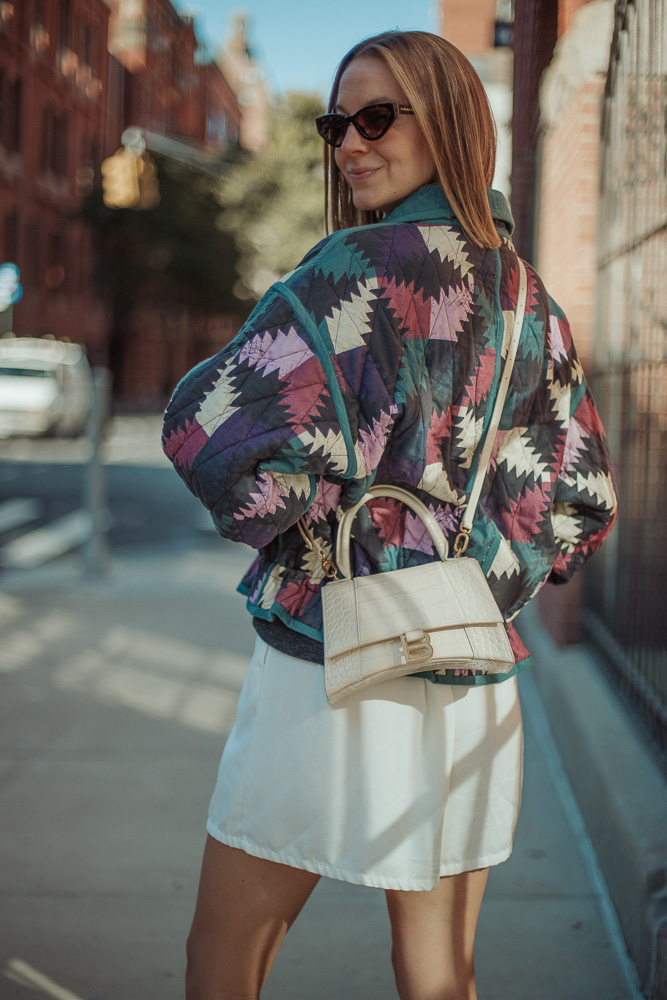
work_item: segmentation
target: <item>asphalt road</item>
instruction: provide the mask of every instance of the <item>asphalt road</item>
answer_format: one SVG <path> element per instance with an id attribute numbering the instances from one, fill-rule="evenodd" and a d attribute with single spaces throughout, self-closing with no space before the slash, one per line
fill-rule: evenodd
<path id="1" fill-rule="evenodd" d="M 114 418 L 111 423 L 102 451 L 105 486 L 109 513 L 109 540 L 112 550 L 162 545 L 203 543 L 216 546 L 218 541 L 207 513 L 185 487 L 161 451 L 159 441 L 161 419 L 159 415 Z M 3 532 L 0 524 L 0 548 L 26 532 L 41 529 L 74 512 L 85 508 L 87 480 L 90 474 L 90 446 L 86 440 L 16 439 L 0 440 L 0 515 L 3 505 L 20 498 L 35 501 L 33 518 Z"/>

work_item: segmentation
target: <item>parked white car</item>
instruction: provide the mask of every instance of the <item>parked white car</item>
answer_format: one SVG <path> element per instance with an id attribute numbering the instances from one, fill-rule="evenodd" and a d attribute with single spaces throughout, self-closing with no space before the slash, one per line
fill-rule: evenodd
<path id="1" fill-rule="evenodd" d="M 0 437 L 19 435 L 36 436 L 50 434 L 72 436 L 82 433 L 85 428 L 92 401 L 92 372 L 81 345 L 48 339 L 10 337 L 0 338 Z"/>

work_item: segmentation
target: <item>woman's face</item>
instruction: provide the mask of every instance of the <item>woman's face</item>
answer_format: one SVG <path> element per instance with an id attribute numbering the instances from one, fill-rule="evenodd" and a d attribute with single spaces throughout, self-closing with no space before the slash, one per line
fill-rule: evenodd
<path id="1" fill-rule="evenodd" d="M 351 189 L 354 206 L 361 211 L 379 210 L 387 212 L 413 192 L 436 179 L 436 166 L 413 114 L 400 114 L 383 137 L 374 141 L 365 140 L 350 123 L 342 145 L 335 149 L 335 162 L 343 177 Z M 383 61 L 375 56 L 363 56 L 354 60 L 342 74 L 335 111 L 349 116 L 367 105 L 389 101 L 405 105 L 409 104 L 405 94 Z"/>

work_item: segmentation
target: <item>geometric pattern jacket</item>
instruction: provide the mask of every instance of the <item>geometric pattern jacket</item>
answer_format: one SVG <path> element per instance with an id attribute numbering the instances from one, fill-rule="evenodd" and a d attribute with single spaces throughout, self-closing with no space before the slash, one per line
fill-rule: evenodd
<path id="1" fill-rule="evenodd" d="M 511 236 L 514 221 L 502 194 L 489 190 L 490 207 L 503 243 L 498 249 L 480 248 L 467 239 L 439 185 L 430 185 L 410 195 L 379 224 L 338 231 L 317 244 L 296 269 L 268 290 L 234 340 L 214 357 L 198 365 L 176 388 L 165 415 L 163 448 L 186 484 L 208 509 L 221 536 L 250 544 L 258 553 L 240 586 L 252 615 L 281 622 L 314 639 L 322 639 L 321 588 L 326 585 L 319 558 L 307 549 L 295 522 L 303 515 L 327 552 L 332 550 L 337 518 L 374 483 L 406 486 L 431 508 L 452 546 L 469 492 L 469 484 L 496 395 L 518 293 L 519 270 Z M 479 561 L 506 622 L 517 662 L 529 656 L 510 622 L 546 581 L 567 581 L 609 534 L 617 511 L 614 472 L 604 433 L 573 345 L 567 320 L 528 265 L 528 292 L 522 334 L 500 426 L 467 551 Z M 438 558 L 418 518 L 397 502 L 383 497 L 362 508 L 353 528 L 353 571 L 358 576 L 421 564 Z M 509 676 L 445 676 L 439 682 L 484 683 Z"/>

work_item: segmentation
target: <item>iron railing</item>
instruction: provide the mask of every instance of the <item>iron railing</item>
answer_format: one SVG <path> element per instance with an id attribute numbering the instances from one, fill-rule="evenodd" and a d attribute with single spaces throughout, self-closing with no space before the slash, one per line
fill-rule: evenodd
<path id="1" fill-rule="evenodd" d="M 617 0 L 615 28 L 602 114 L 600 161 L 600 198 L 595 360 L 592 384 L 615 459 L 619 483 L 620 509 L 618 526 L 591 567 L 587 589 L 585 623 L 590 637 L 598 644 L 622 694 L 631 701 L 663 752 L 667 754 L 667 358 L 666 354 L 667 306 L 667 0 Z"/>

